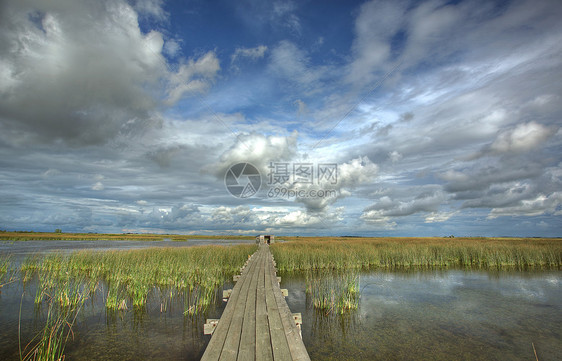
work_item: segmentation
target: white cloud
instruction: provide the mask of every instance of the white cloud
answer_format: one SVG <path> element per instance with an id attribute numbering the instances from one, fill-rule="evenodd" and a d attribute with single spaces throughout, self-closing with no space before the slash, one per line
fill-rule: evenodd
<path id="1" fill-rule="evenodd" d="M 355 29 L 356 37 L 353 44 L 353 50 L 354 58 L 349 67 L 349 71 L 347 79 L 350 83 L 362 86 L 366 84 L 371 84 L 375 78 L 376 73 L 386 68 L 391 56 L 391 41 L 392 37 L 403 25 L 403 18 L 406 8 L 405 2 L 393 1 L 371 1 L 362 5 L 355 23 Z"/>
<path id="2" fill-rule="evenodd" d="M 440 223 L 445 222 L 458 213 L 458 211 L 453 211 L 451 212 L 433 212 L 429 214 L 425 217 L 425 223 Z"/>
<path id="3" fill-rule="evenodd" d="M 291 189 L 303 191 L 307 195 L 311 195 L 310 190 L 316 190 L 318 196 L 314 196 L 296 197 L 296 201 L 305 205 L 308 211 L 317 212 L 322 212 L 330 205 L 341 199 L 351 196 L 353 191 L 362 185 L 374 183 L 378 174 L 378 166 L 370 161 L 368 157 L 364 156 L 350 160 L 351 161 L 337 165 L 337 181 L 333 184 L 308 184 L 294 183 L 291 187 Z"/>
<path id="4" fill-rule="evenodd" d="M 517 205 L 513 206 L 500 208 L 493 208 L 488 216 L 489 219 L 506 216 L 537 216 L 545 214 L 555 214 L 560 211 L 559 209 L 562 204 L 562 192 L 554 192 L 548 195 L 540 194 L 535 197 L 536 198 L 521 200 Z"/>
<path id="5" fill-rule="evenodd" d="M 231 64 L 242 58 L 246 58 L 252 61 L 256 61 L 256 60 L 264 57 L 266 51 L 267 51 L 268 47 L 264 45 L 262 45 L 252 48 L 236 48 L 234 53 L 231 57 Z"/>
<path id="6" fill-rule="evenodd" d="M 181 50 L 181 46 L 179 41 L 175 39 L 169 39 L 165 41 L 163 50 L 165 54 L 171 57 L 176 57 L 179 53 Z"/>
<path id="7" fill-rule="evenodd" d="M 0 58 L 3 65 L 0 104 L 0 117 L 4 130 L 2 135 L 5 140 L 16 144 L 30 139 L 46 142 L 61 140 L 78 145 L 102 143 L 123 132 L 132 131 L 125 125 L 132 119 L 136 119 L 136 131 L 152 126 L 154 121 L 153 111 L 157 102 L 151 90 L 166 73 L 163 59 L 160 53 L 163 42 L 162 35 L 155 30 L 143 35 L 139 28 L 137 14 L 132 7 L 121 1 L 107 2 L 70 1 L 50 2 L 30 2 L 8 1 L 0 14 Z"/>
<path id="8" fill-rule="evenodd" d="M 370 225 L 375 227 L 377 229 L 388 230 L 392 230 L 397 227 L 397 223 L 391 219 L 391 217 L 384 216 L 380 214 L 380 212 L 372 210 L 374 211 L 368 211 L 361 213 L 360 219 L 364 222 Z"/>
<path id="9" fill-rule="evenodd" d="M 220 69 L 219 61 L 214 52 L 210 51 L 196 60 L 190 58 L 187 64 L 183 64 L 179 67 L 178 71 L 171 76 L 169 81 L 167 103 L 173 105 L 186 94 L 193 94 L 205 92 L 211 85 Z"/>
<path id="10" fill-rule="evenodd" d="M 104 190 L 105 187 L 104 187 L 103 183 L 98 181 L 99 182 L 97 182 L 92 186 L 92 190 L 96 191 L 100 191 Z"/>
<path id="11" fill-rule="evenodd" d="M 513 129 L 500 133 L 495 141 L 491 144 L 490 149 L 492 152 L 499 153 L 504 153 L 523 152 L 528 151 L 539 146 L 551 136 L 556 133 L 557 129 L 547 127 L 535 122 L 517 124 Z"/>
<path id="12" fill-rule="evenodd" d="M 322 90 L 320 85 L 323 78 L 328 74 L 329 68 L 325 66 L 312 66 L 308 52 L 298 47 L 293 43 L 284 39 L 276 47 L 271 50 L 270 60 L 271 60 L 269 67 L 272 73 L 280 78 L 284 82 L 288 81 L 292 83 L 292 92 L 295 85 L 307 92 L 317 92 Z"/>
<path id="13" fill-rule="evenodd" d="M 434 190 L 436 191 L 425 192 L 410 200 L 393 199 L 388 196 L 383 196 L 374 204 L 366 208 L 363 213 L 362 219 L 373 221 L 378 219 L 382 220 L 386 220 L 390 217 L 402 217 L 421 212 L 431 212 L 432 215 L 435 215 L 439 208 L 446 202 L 448 198 L 446 194 L 440 190 Z"/>
<path id="14" fill-rule="evenodd" d="M 399 161 L 403 158 L 403 155 L 397 151 L 393 151 L 389 153 L 389 157 L 391 161 L 391 162 L 395 163 Z"/>
<path id="15" fill-rule="evenodd" d="M 149 16 L 161 21 L 166 20 L 168 15 L 162 7 L 163 3 L 163 0 L 136 0 L 134 3 L 134 7 L 136 11 L 140 14 L 145 16 Z"/>
<path id="16" fill-rule="evenodd" d="M 269 162 L 289 161 L 297 155 L 297 141 L 298 133 L 294 132 L 289 136 L 267 136 L 255 133 L 239 135 L 233 145 L 220 156 L 220 161 L 206 168 L 205 172 L 216 175 L 219 179 L 223 179 L 226 171 L 230 166 L 239 163 L 250 163 L 258 168 L 263 178 L 268 172 Z"/>

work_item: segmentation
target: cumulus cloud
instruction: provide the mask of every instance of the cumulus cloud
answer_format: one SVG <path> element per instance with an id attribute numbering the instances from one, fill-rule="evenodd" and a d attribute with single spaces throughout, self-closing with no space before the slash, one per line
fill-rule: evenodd
<path id="1" fill-rule="evenodd" d="M 547 127 L 535 122 L 517 124 L 513 129 L 500 133 L 495 141 L 490 146 L 490 150 L 495 153 L 515 153 L 528 151 L 539 146 L 558 130 L 553 127 Z"/>
<path id="2" fill-rule="evenodd" d="M 296 191 L 302 192 L 305 196 L 302 197 L 297 193 L 295 201 L 304 204 L 307 210 L 311 212 L 323 212 L 331 205 L 341 199 L 351 196 L 353 191 L 362 185 L 374 183 L 378 173 L 378 166 L 370 161 L 369 157 L 363 156 L 341 164 L 337 164 L 337 178 L 334 182 L 330 182 L 319 184 L 304 184 L 297 182 L 292 183 L 290 189 Z"/>
<path id="3" fill-rule="evenodd" d="M 233 207 L 221 206 L 212 210 L 210 221 L 221 224 L 228 224 L 231 226 L 241 226 L 247 223 L 251 223 L 255 222 L 255 215 L 248 206 L 241 206 Z"/>
<path id="4" fill-rule="evenodd" d="M 329 212 L 319 213 L 311 213 L 299 210 L 290 212 L 274 218 L 271 224 L 272 227 L 280 227 L 285 228 L 296 227 L 300 228 L 307 227 L 324 227 L 329 224 L 333 226 L 334 224 L 343 220 L 344 207 L 338 207 Z"/>
<path id="5" fill-rule="evenodd" d="M 78 1 L 30 2 L 7 1 L 0 13 L 0 61 L 2 68 L 0 87 L 0 121 L 4 129 L 2 136 L 8 142 L 20 142 L 31 137 L 36 140 L 47 142 L 62 140 L 78 145 L 102 143 L 118 134 L 130 131 L 129 122 L 135 122 L 135 129 L 154 126 L 155 119 L 153 111 L 157 102 L 151 90 L 166 73 L 161 51 L 164 42 L 162 34 L 156 31 L 143 34 L 139 28 L 137 14 L 131 6 L 121 1 L 102 1 L 97 2 Z"/>
<path id="6" fill-rule="evenodd" d="M 205 168 L 205 172 L 216 175 L 219 179 L 223 179 L 228 168 L 233 165 L 239 163 L 250 163 L 256 167 L 262 175 L 268 174 L 269 162 L 288 161 L 297 155 L 297 140 L 298 134 L 295 130 L 290 136 L 267 136 L 255 133 L 239 135 L 233 145 L 221 155 L 218 162 Z"/>

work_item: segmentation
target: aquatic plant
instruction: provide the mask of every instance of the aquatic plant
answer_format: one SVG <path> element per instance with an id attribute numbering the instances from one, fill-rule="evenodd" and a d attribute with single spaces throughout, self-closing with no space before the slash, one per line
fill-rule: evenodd
<path id="1" fill-rule="evenodd" d="M 27 280 L 36 273 L 39 283 L 36 296 L 36 303 L 40 304 L 48 290 L 55 284 L 71 279 L 81 278 L 90 289 L 95 288 L 98 282 L 103 282 L 107 310 L 125 310 L 131 307 L 137 311 L 142 311 L 151 292 L 162 294 L 179 295 L 184 298 L 185 314 L 194 315 L 206 310 L 216 300 L 217 288 L 238 271 L 248 257 L 256 250 L 256 245 L 224 246 L 209 246 L 182 248 L 160 248 L 126 251 L 108 251 L 102 252 L 84 251 L 66 255 L 50 255 L 40 260 L 32 258 L 22 264 L 21 271 Z"/>
<path id="2" fill-rule="evenodd" d="M 280 271 L 300 271 L 324 269 L 342 270 L 347 269 L 423 269 L 446 268 L 476 269 L 557 270 L 562 269 L 562 239 L 515 239 L 481 238 L 327 238 L 299 238 L 295 241 L 273 244 L 271 249 Z"/>
<path id="3" fill-rule="evenodd" d="M 42 329 L 22 350 L 20 344 L 20 359 L 24 361 L 53 361 L 64 360 L 64 352 L 68 339 L 73 336 L 72 328 L 76 320 L 77 315 L 90 293 L 89 289 L 83 286 L 84 283 L 80 280 L 68 280 L 58 283 L 45 280 L 38 285 L 38 289 L 41 288 L 36 297 L 36 303 L 39 298 L 41 303 L 46 302 L 47 304 L 45 323 Z"/>
<path id="4" fill-rule="evenodd" d="M 317 271 L 310 270 L 306 272 L 306 293 L 310 302 L 314 308 L 327 314 L 343 314 L 348 311 L 358 309 L 359 305 L 360 287 L 359 275 L 357 271 L 347 272 L 323 270 Z"/>
<path id="5" fill-rule="evenodd" d="M 8 271 L 10 263 L 9 258 L 7 257 L 0 257 L 0 283 Z"/>
<path id="6" fill-rule="evenodd" d="M 15 270 L 11 269 L 10 257 L 0 257 L 0 289 L 1 291 L 2 287 L 6 285 L 15 281 L 16 279 Z"/>

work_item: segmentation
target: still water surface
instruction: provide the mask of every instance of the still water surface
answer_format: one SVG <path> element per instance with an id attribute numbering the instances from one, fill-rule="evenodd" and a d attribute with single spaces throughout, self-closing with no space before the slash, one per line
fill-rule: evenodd
<path id="1" fill-rule="evenodd" d="M 12 262 L 19 264 L 28 257 L 34 255 L 42 255 L 52 253 L 66 253 L 75 251 L 88 250 L 102 251 L 113 250 L 126 250 L 141 249 L 157 247 L 187 247 L 205 245 L 229 245 L 254 243 L 254 240 L 201 239 L 191 239 L 187 241 L 173 241 L 166 239 L 162 241 L 133 241 L 125 240 L 121 241 L 109 240 L 103 240 L 81 241 L 83 240 L 69 241 L 0 241 L 0 257 L 9 256 Z"/>
<path id="2" fill-rule="evenodd" d="M 450 270 L 446 271 L 429 271 L 408 273 L 380 272 L 365 274 L 361 277 L 361 297 L 359 310 L 347 317 L 326 316 L 308 309 L 302 279 L 285 277 L 291 291 L 288 300 L 292 312 L 303 312 L 303 338 L 312 360 L 534 360 L 533 343 L 536 349 L 539 360 L 562 360 L 562 272 L 529 273 L 503 272 L 498 273 Z"/>
<path id="3" fill-rule="evenodd" d="M 301 312 L 303 316 L 303 338 L 312 360 L 534 360 L 533 343 L 539 360 L 560 360 L 562 353 L 561 331 L 562 317 L 562 272 L 489 272 L 449 270 L 445 271 L 401 272 L 372 272 L 361 275 L 361 295 L 359 309 L 346 316 L 325 315 L 312 309 L 306 296 L 304 277 L 298 274 L 282 274 L 282 286 L 289 289 L 288 303 L 293 312 Z M 74 327 L 74 339 L 67 344 L 66 360 L 199 360 L 210 338 L 203 335 L 203 325 L 206 318 L 219 318 L 224 306 L 220 298 L 208 313 L 197 318 L 184 317 L 182 299 L 177 297 L 165 310 L 161 310 L 161 296 L 156 289 L 151 293 L 145 312 L 109 312 L 104 308 L 104 289 L 86 302 Z M 40 328 L 46 311 L 34 308 L 33 299 L 35 293 L 33 281 L 25 286 L 20 282 L 15 282 L 0 288 L 0 360 L 18 360 L 18 324 L 21 328 L 22 347 L 26 344 Z M 232 288 L 231 283 L 223 288 Z M 166 242 L 174 245 L 180 242 Z"/>

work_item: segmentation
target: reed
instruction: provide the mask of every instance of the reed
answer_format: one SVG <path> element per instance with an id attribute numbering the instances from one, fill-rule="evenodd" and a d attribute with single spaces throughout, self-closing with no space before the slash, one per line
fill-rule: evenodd
<path id="1" fill-rule="evenodd" d="M 271 249 L 276 260 L 278 269 L 282 271 L 300 271 L 326 269 L 338 270 L 357 269 L 441 269 L 445 268 L 478 269 L 553 270 L 560 270 L 562 266 L 562 239 L 508 239 L 486 238 L 364 238 L 299 238 L 295 241 L 273 244 Z"/>
<path id="2" fill-rule="evenodd" d="M 107 310 L 125 310 L 131 308 L 140 312 L 145 308 L 148 296 L 152 293 L 179 295 L 184 298 L 185 314 L 194 315 L 206 310 L 216 300 L 217 290 L 226 280 L 232 277 L 255 250 L 256 245 L 225 246 L 212 246 L 181 248 L 160 248 L 126 251 L 110 251 L 100 252 L 84 251 L 66 255 L 51 255 L 39 260 L 34 258 L 24 262 L 21 267 L 21 272 L 28 281 L 35 274 L 38 280 L 36 303 L 41 303 L 48 291 L 57 285 L 72 279 L 80 279 L 90 289 L 95 288 L 99 282 L 103 282 L 107 291 L 105 296 Z"/>
<path id="3" fill-rule="evenodd" d="M 53 361 L 64 360 L 64 352 L 67 342 L 73 335 L 72 328 L 75 323 L 77 315 L 90 293 L 90 289 L 83 287 L 82 280 L 68 280 L 58 283 L 45 279 L 37 288 L 41 288 L 40 295 L 40 303 L 47 302 L 45 323 L 41 331 L 27 344 L 23 350 L 20 349 L 20 359 L 24 361 Z"/>
<path id="4" fill-rule="evenodd" d="M 8 284 L 14 282 L 15 274 L 14 276 L 15 272 L 11 269 L 10 261 L 10 257 L 0 257 L 0 292 L 3 287 Z"/>
<path id="5" fill-rule="evenodd" d="M 4 277 L 8 272 L 8 270 L 10 266 L 10 261 L 8 257 L 0 257 L 0 284 L 1 284 Z"/>
<path id="6" fill-rule="evenodd" d="M 334 272 L 326 270 L 314 271 L 310 270 L 306 272 L 306 290 L 307 298 L 314 308 L 326 314 L 343 314 L 351 310 L 356 310 L 359 306 L 360 288 L 359 273 L 355 271 L 349 272 Z"/>

